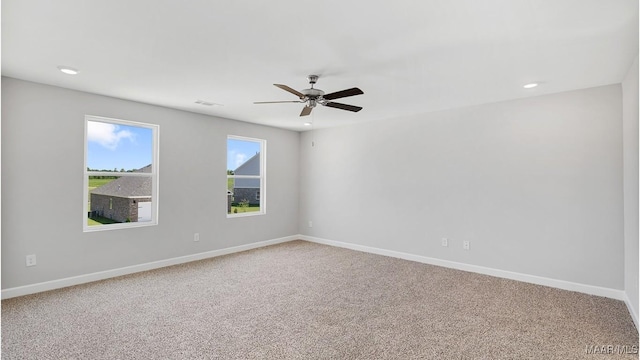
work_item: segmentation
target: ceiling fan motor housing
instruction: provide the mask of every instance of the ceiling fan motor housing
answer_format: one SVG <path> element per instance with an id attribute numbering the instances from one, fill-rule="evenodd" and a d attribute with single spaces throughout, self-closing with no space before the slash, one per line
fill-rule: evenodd
<path id="1" fill-rule="evenodd" d="M 317 89 L 312 88 L 310 89 L 304 89 L 300 92 L 303 93 L 306 97 L 311 98 L 317 98 L 325 94 L 324 91 Z"/>

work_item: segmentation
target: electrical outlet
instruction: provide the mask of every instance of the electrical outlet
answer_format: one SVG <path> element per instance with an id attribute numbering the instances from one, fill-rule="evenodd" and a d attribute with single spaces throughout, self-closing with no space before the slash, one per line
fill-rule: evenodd
<path id="1" fill-rule="evenodd" d="M 468 241 L 463 241 L 463 249 L 465 250 L 469 250 L 470 248 L 470 242 Z"/>
<path id="2" fill-rule="evenodd" d="M 34 254 L 30 255 L 27 255 L 26 258 L 26 266 L 28 267 L 37 265 L 36 264 L 36 255 Z"/>
<path id="3" fill-rule="evenodd" d="M 448 247 L 448 239 L 446 238 L 442 238 L 441 241 L 442 246 L 444 247 Z"/>
<path id="4" fill-rule="evenodd" d="M 200 240 L 199 233 L 194 233 L 194 237 L 193 241 L 196 242 L 198 242 Z"/>
<path id="5" fill-rule="evenodd" d="M 308 223 L 308 227 L 311 228 L 313 227 L 313 224 L 311 220 L 309 220 Z"/>

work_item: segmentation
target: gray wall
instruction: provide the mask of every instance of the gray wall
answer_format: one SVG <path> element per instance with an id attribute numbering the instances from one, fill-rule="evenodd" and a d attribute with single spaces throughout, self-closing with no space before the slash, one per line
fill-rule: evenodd
<path id="1" fill-rule="evenodd" d="M 299 133 L 127 101 L 2 77 L 2 289 L 9 288 L 171 258 L 297 234 Z M 83 184 L 84 118 L 86 114 L 160 124 L 159 192 L 159 226 L 83 233 Z M 267 170 L 267 195 L 270 199 L 267 215 L 227 219 L 226 214 L 226 150 L 227 134 L 267 139 L 267 163 L 273 171 Z M 25 267 L 26 254 L 37 254 L 37 267 Z M 56 209 L 56 214 L 37 212 L 39 206 Z M 200 233 L 200 242 L 193 242 L 194 232 Z"/>
<path id="2" fill-rule="evenodd" d="M 638 202 L 639 196 L 638 187 L 639 179 L 638 175 L 639 167 L 639 141 L 638 137 L 639 127 L 639 114 L 638 110 L 639 104 L 638 77 L 638 56 L 635 61 L 622 84 L 623 92 L 623 132 L 624 182 L 624 227 L 625 249 L 625 290 L 635 313 L 636 321 L 639 314 L 639 291 L 638 287 L 639 277 L 639 217 Z"/>
<path id="3" fill-rule="evenodd" d="M 623 84 L 401 118 L 388 122 L 378 122 L 310 132 L 303 134 L 74 91 L 7 78 L 2 78 L 2 285 L 4 289 L 218 249 L 302 233 L 323 238 L 615 289 L 625 289 L 634 307 L 638 303 L 637 164 L 637 61 Z M 87 114 L 160 124 L 160 206 L 158 226 L 83 234 L 83 116 Z M 267 215 L 226 219 L 225 203 L 226 138 L 228 134 L 267 139 L 269 169 L 267 188 L 269 201 Z M 38 216 L 34 208 L 43 198 L 58 208 L 57 216 Z M 28 268 L 23 265 L 27 254 L 37 254 L 38 266 Z M 471 251 L 461 250 L 462 240 L 471 240 Z M 449 248 L 440 247 L 440 237 L 449 237 Z M 193 242 L 193 232 L 200 232 L 200 242 Z"/>
<path id="4" fill-rule="evenodd" d="M 623 196 L 622 179 L 622 94 L 620 84 L 427 114 L 388 121 L 307 132 L 301 136 L 301 183 L 299 230 L 304 234 L 321 238 L 572 282 L 622 290 L 624 286 Z M 471 241 L 471 251 L 462 250 L 462 240 Z M 449 238 L 449 247 L 441 247 L 441 237 Z M 306 226 L 311 219 L 313 228 Z"/>

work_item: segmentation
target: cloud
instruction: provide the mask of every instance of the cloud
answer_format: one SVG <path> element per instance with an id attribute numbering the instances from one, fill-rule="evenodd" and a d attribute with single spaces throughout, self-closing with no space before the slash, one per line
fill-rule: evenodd
<path id="1" fill-rule="evenodd" d="M 118 146 L 120 140 L 125 139 L 134 140 L 135 134 L 127 130 L 119 130 L 120 126 L 108 123 L 89 121 L 87 127 L 87 138 L 89 142 L 95 142 L 108 149 L 115 150 Z"/>
<path id="2" fill-rule="evenodd" d="M 249 157 L 245 154 L 240 152 L 239 151 L 234 149 L 235 150 L 228 150 L 227 161 L 229 168 L 230 166 L 232 171 L 236 169 L 244 163 L 246 162 Z"/>
<path id="3" fill-rule="evenodd" d="M 242 153 L 236 153 L 235 156 L 235 167 L 237 168 L 245 162 L 246 162 L 247 158 L 247 155 Z"/>

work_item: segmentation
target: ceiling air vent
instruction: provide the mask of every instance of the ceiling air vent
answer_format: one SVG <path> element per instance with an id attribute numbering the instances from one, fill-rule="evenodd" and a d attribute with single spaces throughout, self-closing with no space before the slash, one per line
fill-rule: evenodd
<path id="1" fill-rule="evenodd" d="M 202 100 L 198 100 L 194 102 L 197 104 L 199 104 L 205 106 L 222 106 L 222 104 L 219 104 L 207 101 Z"/>

